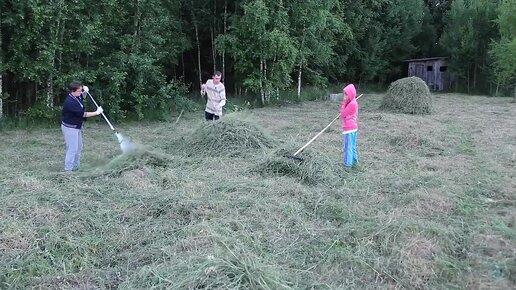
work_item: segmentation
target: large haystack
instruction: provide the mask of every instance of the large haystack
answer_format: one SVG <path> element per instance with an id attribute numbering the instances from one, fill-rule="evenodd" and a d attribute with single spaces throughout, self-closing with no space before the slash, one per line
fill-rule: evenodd
<path id="1" fill-rule="evenodd" d="M 396 81 L 391 84 L 386 95 L 384 97 L 380 109 L 397 112 L 412 114 L 430 114 L 433 110 L 432 96 L 426 83 L 421 79 L 417 77 L 407 77 Z"/>
<path id="2" fill-rule="evenodd" d="M 204 122 L 194 131 L 187 143 L 187 150 L 193 154 L 212 155 L 240 155 L 245 153 L 245 151 L 260 149 L 265 149 L 274 147 L 275 143 L 272 138 L 259 127 L 247 121 L 242 120 L 236 117 L 228 117 L 215 121 Z"/>

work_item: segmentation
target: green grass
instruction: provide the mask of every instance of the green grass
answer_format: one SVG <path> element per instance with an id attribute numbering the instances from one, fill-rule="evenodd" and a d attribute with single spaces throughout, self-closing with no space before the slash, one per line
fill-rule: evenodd
<path id="1" fill-rule="evenodd" d="M 116 127 L 140 149 L 122 157 L 115 135 L 104 123 L 88 122 L 84 134 L 85 145 L 81 170 L 70 175 L 61 173 L 64 149 L 60 128 L 15 130 L 5 127 L 0 136 L 0 289 L 386 289 L 509 289 L 515 286 L 515 193 L 516 107 L 506 99 L 441 94 L 435 97 L 436 114 L 424 116 L 386 113 L 378 110 L 383 95 L 368 94 L 360 99 L 360 129 L 358 138 L 361 163 L 357 169 L 346 170 L 341 167 L 341 137 L 339 124 L 335 124 L 302 153 L 303 162 L 285 158 L 282 153 L 293 153 L 322 129 L 338 112 L 339 102 L 319 101 L 250 110 L 226 114 L 227 123 L 206 125 L 200 112 L 171 116 L 166 123 L 129 123 Z M 478 106 L 485 103 L 485 112 L 480 115 Z"/>

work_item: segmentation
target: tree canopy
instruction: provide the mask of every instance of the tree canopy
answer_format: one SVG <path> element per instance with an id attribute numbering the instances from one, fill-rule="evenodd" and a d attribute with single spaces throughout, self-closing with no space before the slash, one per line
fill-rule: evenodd
<path id="1" fill-rule="evenodd" d="M 142 119 L 148 111 L 162 111 L 168 103 L 190 91 L 195 91 L 216 70 L 223 71 L 226 87 L 230 93 L 251 92 L 263 105 L 280 96 L 280 90 L 301 91 L 303 87 L 352 82 L 363 84 L 370 82 L 385 84 L 406 75 L 403 59 L 446 55 L 449 59 L 456 90 L 492 93 L 494 87 L 507 91 L 515 84 L 516 4 L 511 0 L 493 1 L 471 0 L 440 1 L 436 0 L 309 0 L 301 1 L 243 0 L 206 1 L 192 0 L 137 0 L 133 1 L 105 0 L 66 1 L 62 0 L 5 0 L 0 3 L 0 94 L 5 115 L 16 116 L 34 106 L 50 108 L 60 104 L 69 81 L 78 80 L 91 85 L 105 108 L 121 117 L 131 111 Z"/>

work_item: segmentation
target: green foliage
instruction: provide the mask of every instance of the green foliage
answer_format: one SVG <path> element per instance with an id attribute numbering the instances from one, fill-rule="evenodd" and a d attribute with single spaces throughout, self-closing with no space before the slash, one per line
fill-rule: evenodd
<path id="1" fill-rule="evenodd" d="M 417 49 L 414 45 L 414 39 L 422 29 L 422 23 L 425 13 L 425 6 L 423 0 L 400 0 L 391 2 L 385 17 L 385 19 L 381 25 L 383 28 L 382 38 L 385 39 L 385 45 L 380 47 L 380 54 L 382 59 L 386 62 L 386 66 L 380 66 L 381 71 L 388 75 L 386 76 L 399 75 L 401 71 L 401 66 L 394 66 L 393 64 L 398 63 L 405 59 L 409 58 Z M 381 75 L 380 70 L 374 75 Z"/>
<path id="2" fill-rule="evenodd" d="M 6 117 L 2 117 L 4 118 L 0 118 L 0 132 L 3 131 L 13 129 L 17 127 L 16 125 L 17 125 L 15 121 L 10 118 Z"/>
<path id="3" fill-rule="evenodd" d="M 304 83 L 315 86 L 324 86 L 328 81 L 324 68 L 330 64 L 334 55 L 334 49 L 337 43 L 337 39 L 341 37 L 350 39 L 352 35 L 350 27 L 339 18 L 337 14 L 333 13 L 334 9 L 338 7 L 338 1 L 320 1 L 310 0 L 306 1 L 287 1 L 284 5 L 288 5 L 290 28 L 290 33 L 295 42 L 298 51 L 295 72 L 303 71 Z"/>
<path id="4" fill-rule="evenodd" d="M 508 0 L 505 0 L 501 2 L 499 9 L 499 15 L 497 21 L 501 37 L 500 42 L 493 42 L 492 49 L 490 52 L 493 59 L 493 67 L 497 83 L 503 86 L 516 85 L 516 6 L 516 2 Z"/>
<path id="5" fill-rule="evenodd" d="M 61 111 L 62 107 L 54 107 L 50 108 L 46 106 L 46 104 L 41 103 L 37 103 L 37 104 L 29 108 L 22 117 L 31 125 L 49 125 L 54 126 L 60 123 Z"/>
<path id="6" fill-rule="evenodd" d="M 253 106 L 249 101 L 232 98 L 231 98 L 229 99 L 228 99 L 225 106 L 224 105 L 224 109 L 226 113 L 244 111 L 253 108 Z"/>
<path id="7" fill-rule="evenodd" d="M 162 108 L 165 101 L 157 92 L 168 83 L 164 67 L 176 64 L 178 55 L 189 45 L 180 26 L 180 20 L 173 16 L 177 15 L 180 7 L 178 2 L 164 4 L 157 0 L 151 0 L 119 3 L 115 0 L 102 0 L 91 3 L 82 2 L 73 4 L 61 0 L 43 5 L 37 1 L 17 2 L 6 10 L 1 11 L 4 17 L 1 22 L 8 25 L 1 30 L 7 38 L 6 69 L 16 75 L 20 81 L 30 81 L 41 87 L 48 88 L 48 95 L 61 93 L 71 80 L 78 80 L 93 87 L 101 88 L 103 94 L 98 97 L 106 109 L 118 117 L 123 117 L 129 112 L 133 112 L 140 118 L 144 118 L 144 112 L 154 107 Z"/>
<path id="8" fill-rule="evenodd" d="M 497 22 L 499 26 L 500 31 L 500 35 L 505 38 L 512 38 L 516 37 L 516 2 L 509 0 L 502 0 L 498 9 L 498 17 Z"/>
<path id="9" fill-rule="evenodd" d="M 492 73 L 489 66 L 490 62 L 488 55 L 489 45 L 489 39 L 498 38 L 498 32 L 495 25 L 497 2 L 493 1 L 469 0 L 457 0 L 452 2 L 451 8 L 446 18 L 446 24 L 444 32 L 440 41 L 448 56 L 448 65 L 450 73 L 459 88 L 468 92 L 473 91 L 486 90 L 490 81 L 489 77 Z"/>
<path id="10" fill-rule="evenodd" d="M 242 77 L 241 83 L 253 92 L 260 94 L 262 104 L 268 102 L 275 90 L 282 89 L 288 87 L 292 80 L 290 76 L 295 64 L 295 58 L 298 52 L 294 44 L 294 40 L 289 35 L 288 17 L 286 9 L 282 4 L 275 1 L 260 1 L 248 1 L 242 4 L 243 15 L 234 18 L 230 31 L 227 35 L 219 39 L 220 46 L 235 58 L 236 73 Z"/>
<path id="11" fill-rule="evenodd" d="M 420 0 L 397 0 L 393 1 L 384 0 L 380 1 L 341 1 L 337 12 L 349 28 L 340 31 L 336 40 L 337 44 L 334 51 L 336 56 L 329 68 L 332 79 L 361 82 L 366 82 L 376 79 L 382 82 L 393 76 L 398 76 L 401 72 L 401 61 L 410 57 L 417 49 L 414 45 L 416 39 L 422 28 L 423 20 L 426 12 L 424 2 Z M 350 32 L 348 37 L 346 30 Z"/>
<path id="12" fill-rule="evenodd" d="M 491 52 L 494 59 L 494 64 L 495 75 L 498 83 L 505 86 L 514 85 L 516 81 L 516 36 L 511 41 L 503 40 L 498 43 L 494 45 Z"/>
<path id="13" fill-rule="evenodd" d="M 168 109 L 194 109 L 180 93 L 171 98 L 160 91 L 170 83 L 181 82 L 194 84 L 190 89 L 197 89 L 198 78 L 210 75 L 213 70 L 223 70 L 228 92 L 252 96 L 262 105 L 281 102 L 285 95 L 290 103 L 294 98 L 282 92 L 291 89 L 296 82 L 303 86 L 325 87 L 329 83 L 353 82 L 362 85 L 374 82 L 382 85 L 405 74 L 402 63 L 404 59 L 440 53 L 451 58 L 449 69 L 459 88 L 486 92 L 494 81 L 507 88 L 511 81 L 511 52 L 514 32 L 514 1 L 446 0 L 333 0 L 277 1 L 269 0 L 217 1 L 183 0 L 168 1 L 154 0 L 127 1 L 107 0 L 72 2 L 63 0 L 47 1 L 4 1 L 0 3 L 0 71 L 5 80 L 2 87 L 14 98 L 5 104 L 7 112 L 15 116 L 40 101 L 50 106 L 59 101 L 71 80 L 78 80 L 92 87 L 106 111 L 116 119 L 134 116 L 140 119 L 166 115 Z"/>
<path id="14" fill-rule="evenodd" d="M 439 56 L 443 55 L 438 44 L 440 35 L 442 28 L 442 11 L 446 12 L 446 10 L 438 10 L 441 9 L 446 9 L 442 3 L 436 6 L 435 0 L 425 0 L 426 4 L 423 8 L 423 18 L 417 20 L 421 22 L 421 29 L 417 36 L 414 37 L 413 43 L 416 49 L 412 54 L 412 57 L 416 58 L 423 57 Z"/>
<path id="15" fill-rule="evenodd" d="M 271 104 L 278 105 L 283 105 L 287 104 L 298 103 L 306 101 L 311 101 L 320 100 L 329 94 L 329 90 L 325 88 L 314 87 L 310 86 L 311 87 L 306 87 L 301 90 L 300 96 L 298 96 L 296 91 L 291 90 L 287 90 L 279 91 L 277 97 L 271 100 Z"/>

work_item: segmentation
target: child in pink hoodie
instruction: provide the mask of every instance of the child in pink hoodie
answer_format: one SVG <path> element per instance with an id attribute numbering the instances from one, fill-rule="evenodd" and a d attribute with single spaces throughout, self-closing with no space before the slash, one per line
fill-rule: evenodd
<path id="1" fill-rule="evenodd" d="M 358 163 L 358 156 L 356 142 L 357 144 L 357 134 L 358 126 L 357 122 L 358 110 L 358 104 L 356 100 L 356 90 L 353 84 L 350 84 L 343 88 L 343 99 L 341 108 L 340 113 L 342 121 L 343 139 L 343 160 L 344 166 L 349 168 Z"/>

